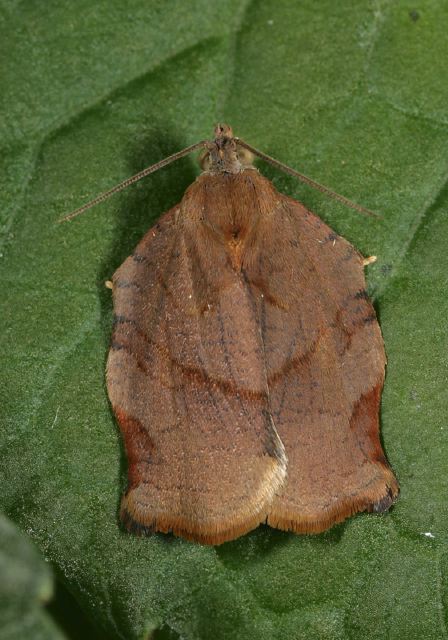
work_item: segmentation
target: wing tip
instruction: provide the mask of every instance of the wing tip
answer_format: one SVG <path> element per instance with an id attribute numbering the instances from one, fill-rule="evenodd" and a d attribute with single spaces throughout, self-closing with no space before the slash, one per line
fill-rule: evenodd
<path id="1" fill-rule="evenodd" d="M 191 520 L 181 516 L 162 514 L 155 515 L 150 513 L 146 514 L 144 518 L 140 515 L 132 514 L 127 507 L 122 507 L 120 517 L 125 528 L 128 532 L 140 537 L 145 537 L 155 533 L 171 534 L 189 541 L 207 545 L 219 545 L 239 537 L 256 528 L 263 520 L 262 516 L 248 518 L 242 522 L 227 520 L 217 523 L 213 526 L 209 524 Z"/>
<path id="2" fill-rule="evenodd" d="M 127 492 L 123 497 L 121 506 L 120 517 L 125 529 L 136 536 L 147 536 L 157 532 L 164 533 L 170 533 L 187 540 L 209 545 L 218 545 L 235 539 L 251 531 L 266 520 L 268 509 L 277 491 L 283 486 L 286 476 L 286 455 L 278 458 L 268 458 L 267 473 L 260 483 L 260 490 L 256 495 L 252 494 L 250 502 L 246 503 L 246 507 L 236 512 L 213 517 L 208 520 L 201 519 L 197 516 L 190 517 L 180 514 L 159 511 L 144 503 L 138 486 Z"/>
<path id="3" fill-rule="evenodd" d="M 365 512 L 384 513 L 394 504 L 399 494 L 399 485 L 391 470 L 387 467 L 387 479 L 383 478 L 376 486 L 376 489 L 372 489 L 356 496 L 351 496 L 340 499 L 332 507 L 307 515 L 299 515 L 296 511 L 278 507 L 270 511 L 267 518 L 267 524 L 272 527 L 300 534 L 320 534 L 357 513 Z"/>

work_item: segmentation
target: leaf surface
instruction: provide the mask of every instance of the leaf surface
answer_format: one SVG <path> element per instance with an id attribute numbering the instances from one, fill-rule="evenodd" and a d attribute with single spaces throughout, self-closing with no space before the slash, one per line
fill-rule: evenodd
<path id="1" fill-rule="evenodd" d="M 429 0 L 419 10 L 402 1 L 295 2 L 142 2 L 137 1 L 1 2 L 0 17 L 2 122 L 1 221 L 2 370 L 1 507 L 18 526 L 29 533 L 84 610 L 113 638 L 139 639 L 156 630 L 154 638 L 219 639 L 447 639 L 448 446 L 447 405 L 447 185 L 448 110 L 446 5 Z M 283 192 L 302 201 L 366 255 L 378 255 L 378 261 L 368 268 L 368 280 L 384 333 L 389 362 L 382 411 L 382 438 L 403 490 L 395 509 L 385 516 L 361 515 L 319 536 L 297 536 L 262 527 L 247 536 L 215 549 L 159 535 L 139 540 L 120 531 L 116 514 L 127 474 L 122 442 L 108 403 L 103 376 L 111 326 L 111 299 L 104 284 L 161 213 L 176 203 L 199 171 L 193 157 L 180 161 L 69 224 L 57 225 L 56 220 L 98 193 L 159 159 L 211 134 L 215 121 L 231 122 L 237 136 L 383 216 L 381 220 L 365 218 L 261 163 L 259 167 Z"/>

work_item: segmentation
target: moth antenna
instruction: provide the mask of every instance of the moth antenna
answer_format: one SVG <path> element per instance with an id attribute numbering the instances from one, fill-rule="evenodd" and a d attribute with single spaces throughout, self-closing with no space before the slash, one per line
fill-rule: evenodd
<path id="1" fill-rule="evenodd" d="M 333 191 L 327 187 L 317 182 L 305 175 L 297 171 L 277 160 L 258 150 L 239 138 L 235 137 L 235 141 L 240 145 L 260 158 L 273 166 L 298 179 L 315 189 L 327 195 L 351 208 L 356 210 L 364 215 L 371 216 L 378 218 L 383 218 L 380 215 L 356 203 Z"/>
<path id="2" fill-rule="evenodd" d="M 70 220 L 96 205 L 104 201 L 113 195 L 125 189 L 134 183 L 179 159 L 189 154 L 197 149 L 206 145 L 207 141 L 203 140 L 187 147 L 180 151 L 148 167 L 131 177 L 116 185 L 110 189 L 100 194 L 90 201 L 59 219 L 58 222 L 61 222 Z"/>

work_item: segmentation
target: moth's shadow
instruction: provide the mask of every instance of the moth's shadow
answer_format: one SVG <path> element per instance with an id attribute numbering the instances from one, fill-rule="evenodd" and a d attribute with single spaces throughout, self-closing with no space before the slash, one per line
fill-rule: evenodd
<path id="1" fill-rule="evenodd" d="M 320 534 L 308 535 L 300 535 L 271 528 L 266 525 L 261 525 L 252 532 L 235 540 L 216 547 L 217 553 L 224 565 L 231 569 L 240 569 L 244 566 L 259 562 L 263 558 L 269 556 L 275 549 L 292 544 L 311 543 L 316 546 L 323 546 L 336 545 L 342 537 L 345 529 L 345 521 Z"/>
<path id="2" fill-rule="evenodd" d="M 383 403 L 384 401 L 382 397 L 380 405 L 379 418 L 379 439 L 387 460 L 390 465 L 387 453 L 387 448 L 386 444 L 384 440 L 383 429 Z M 371 301 L 374 308 L 380 327 L 381 327 L 381 307 L 377 299 Z M 384 387 L 388 386 L 388 370 L 387 365 L 385 371 L 385 376 Z M 393 511 L 394 507 L 394 504 L 392 504 L 388 511 Z M 385 344 L 386 354 L 387 359 L 387 344 Z"/>
<path id="3" fill-rule="evenodd" d="M 107 255 L 100 265 L 98 272 L 98 293 L 100 301 L 104 351 L 104 367 L 105 369 L 113 321 L 112 291 L 105 286 L 105 282 L 110 279 L 115 271 L 132 252 L 145 233 L 151 228 L 160 215 L 180 201 L 186 189 L 194 180 L 196 176 L 194 168 L 196 160 L 193 155 L 180 160 L 133 185 L 121 195 L 122 203 L 116 222 L 114 237 Z M 131 147 L 129 155 L 127 177 L 132 175 L 185 147 L 188 143 L 165 133 L 170 128 L 166 126 L 143 137 Z M 124 446 L 117 422 L 109 405 L 111 420 L 115 425 L 120 442 L 120 471 L 121 483 L 117 490 L 117 504 L 126 486 L 127 464 Z"/>

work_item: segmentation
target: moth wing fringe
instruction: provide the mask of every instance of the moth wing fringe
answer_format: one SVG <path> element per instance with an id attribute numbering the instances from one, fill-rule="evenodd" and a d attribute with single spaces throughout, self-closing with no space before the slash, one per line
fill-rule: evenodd
<path id="1" fill-rule="evenodd" d="M 390 468 L 384 466 L 385 477 L 378 482 L 376 490 L 370 490 L 363 495 L 346 497 L 331 507 L 313 515 L 309 515 L 298 517 L 296 511 L 277 509 L 274 513 L 270 513 L 267 518 L 267 524 L 275 528 L 300 534 L 319 534 L 359 512 L 382 512 L 387 511 L 399 495 L 399 484 Z"/>
<path id="2" fill-rule="evenodd" d="M 287 461 L 283 446 L 279 438 L 279 456 L 272 460 L 265 478 L 261 483 L 258 495 L 252 497 L 253 508 L 235 516 L 213 522 L 203 522 L 196 518 L 189 518 L 184 516 L 151 511 L 143 512 L 143 508 L 137 509 L 131 491 L 122 498 L 120 517 L 124 525 L 129 531 L 138 535 L 147 535 L 154 532 L 171 533 L 177 536 L 199 543 L 213 545 L 218 545 L 236 538 L 254 529 L 261 523 L 266 521 L 268 506 L 276 494 L 282 487 L 286 478 Z"/>

